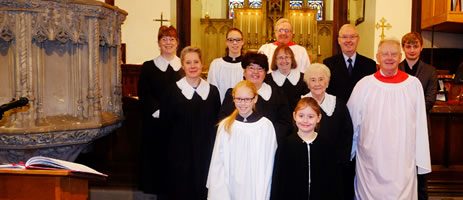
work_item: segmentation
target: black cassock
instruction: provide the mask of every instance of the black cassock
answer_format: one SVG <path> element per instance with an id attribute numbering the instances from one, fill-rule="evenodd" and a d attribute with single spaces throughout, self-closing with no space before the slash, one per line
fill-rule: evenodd
<path id="1" fill-rule="evenodd" d="M 281 87 L 277 85 L 272 76 L 267 74 L 265 82 L 269 84 L 272 87 L 277 87 L 281 89 L 284 93 L 288 101 L 289 109 L 290 113 L 292 113 L 298 102 L 301 98 L 301 96 L 305 95 L 305 94 L 309 93 L 310 89 L 309 91 L 307 84 L 304 81 L 304 74 L 299 72 L 301 74 L 299 79 L 296 85 L 294 85 L 287 79 L 286 79 Z"/>
<path id="2" fill-rule="evenodd" d="M 309 167 L 309 157 L 307 145 L 295 132 L 280 142 L 276 155 L 272 185 L 271 200 L 284 200 L 288 199 L 295 200 L 340 200 L 342 194 L 339 194 L 337 188 L 341 188 L 336 180 L 339 173 L 336 166 L 334 151 L 327 146 L 325 141 L 318 137 L 310 144 L 310 170 Z M 309 169 L 311 182 L 310 185 L 310 199 L 309 196 Z"/>
<path id="3" fill-rule="evenodd" d="M 346 199 L 344 193 L 345 181 L 344 179 L 351 152 L 353 130 L 351 119 L 347 108 L 341 99 L 336 98 L 336 106 L 333 113 L 330 117 L 322 110 L 322 116 L 317 137 L 310 146 L 311 170 L 311 200 L 341 200 Z M 296 200 L 301 199 L 308 200 L 308 159 L 307 144 L 302 141 L 295 131 L 278 148 L 275 164 L 272 191 L 272 200 L 285 199 L 291 199 Z"/>
<path id="4" fill-rule="evenodd" d="M 141 68 L 138 84 L 138 95 L 142 111 L 142 127 L 141 150 L 140 189 L 146 193 L 154 193 L 159 194 L 166 193 L 166 175 L 165 177 L 166 166 L 157 164 L 167 160 L 166 156 L 166 138 L 162 136 L 161 124 L 159 118 L 153 118 L 152 114 L 161 107 L 161 98 L 168 85 L 170 85 L 174 83 L 184 76 L 184 72 L 183 69 L 176 71 L 169 65 L 165 72 L 161 71 L 154 63 L 152 59 L 148 61 L 144 62 Z"/>
<path id="5" fill-rule="evenodd" d="M 168 146 L 168 156 L 167 169 L 168 180 L 166 184 L 168 185 L 168 196 L 169 200 L 182 200 L 186 199 L 197 200 L 207 198 L 207 191 L 206 184 L 209 166 L 213 148 L 218 120 L 218 114 L 220 107 L 220 98 L 219 93 L 216 87 L 211 85 L 207 98 L 204 100 L 195 92 L 191 100 L 186 98 L 176 84 L 173 84 L 163 101 L 163 106 L 161 109 L 161 119 L 165 127 L 167 140 L 165 141 Z"/>
<path id="6" fill-rule="evenodd" d="M 259 94 L 257 102 L 255 106 L 256 111 L 260 113 L 265 117 L 269 119 L 273 124 L 275 128 L 276 136 L 278 142 L 280 139 L 286 137 L 290 132 L 292 128 L 292 120 L 288 105 L 287 100 L 284 93 L 279 88 L 275 87 L 271 87 L 272 91 L 271 97 L 266 102 Z M 235 107 L 233 100 L 232 92 L 233 88 L 227 90 L 219 115 L 219 119 L 223 119 L 229 115 L 234 111 Z"/>

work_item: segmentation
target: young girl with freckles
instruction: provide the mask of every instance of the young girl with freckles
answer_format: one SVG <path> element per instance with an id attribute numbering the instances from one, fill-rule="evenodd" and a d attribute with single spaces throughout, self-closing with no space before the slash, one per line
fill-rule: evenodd
<path id="1" fill-rule="evenodd" d="M 208 195 L 208 200 L 268 200 L 270 197 L 271 180 L 275 153 L 277 146 L 275 131 L 272 122 L 253 109 L 257 101 L 257 89 L 254 84 L 249 81 L 245 80 L 238 83 L 233 89 L 232 94 L 235 107 L 233 113 L 220 122 L 217 133 L 207 181 Z"/>
<path id="2" fill-rule="evenodd" d="M 332 177 L 337 175 L 336 156 L 332 155 L 328 152 L 331 147 L 330 142 L 323 138 L 315 131 L 322 116 L 320 108 L 316 100 L 311 97 L 305 97 L 300 99 L 293 113 L 294 121 L 297 127 L 287 138 L 281 142 L 276 154 L 274 172 L 272 186 L 272 193 L 271 200 L 278 200 L 286 199 L 297 200 L 333 200 L 342 199 L 342 195 L 332 191 L 335 182 L 332 182 Z"/>

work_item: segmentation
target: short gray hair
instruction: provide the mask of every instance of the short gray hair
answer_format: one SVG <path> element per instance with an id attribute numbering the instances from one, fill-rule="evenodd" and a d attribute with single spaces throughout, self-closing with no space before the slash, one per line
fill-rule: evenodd
<path id="1" fill-rule="evenodd" d="M 285 18 L 280 18 L 276 23 L 274 27 L 274 30 L 275 32 L 278 31 L 277 29 L 280 24 L 287 23 L 291 25 L 291 29 L 293 29 L 292 25 L 289 19 Z"/>
<path id="2" fill-rule="evenodd" d="M 345 24 L 341 26 L 338 33 L 338 36 L 341 36 L 341 31 L 346 28 L 353 28 L 355 32 L 355 33 L 358 37 L 358 32 L 357 27 L 351 24 Z"/>
<path id="3" fill-rule="evenodd" d="M 328 82 L 330 81 L 330 77 L 331 75 L 330 70 L 325 64 L 317 63 L 312 63 L 306 70 L 304 74 L 304 80 L 306 83 L 309 79 L 311 74 L 315 72 L 320 71 L 324 73 L 326 77 Z"/>
<path id="4" fill-rule="evenodd" d="M 401 45 L 398 39 L 392 38 L 388 38 L 381 40 L 378 45 L 378 52 L 380 52 L 381 46 L 386 43 L 391 44 L 395 44 L 397 46 L 399 54 L 400 52 L 401 54 Z"/>

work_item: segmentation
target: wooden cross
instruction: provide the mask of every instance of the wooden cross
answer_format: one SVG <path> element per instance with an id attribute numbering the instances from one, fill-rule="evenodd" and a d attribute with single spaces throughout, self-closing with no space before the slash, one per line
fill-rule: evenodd
<path id="1" fill-rule="evenodd" d="M 157 21 L 161 23 L 161 26 L 163 26 L 163 22 L 167 22 L 170 21 L 163 18 L 163 14 L 161 11 L 161 15 L 160 19 L 155 19 L 152 21 Z"/>
<path id="2" fill-rule="evenodd" d="M 388 31 L 391 27 L 392 29 L 392 27 L 388 22 L 385 26 L 386 19 L 385 21 L 384 17 L 380 20 L 381 24 L 377 23 L 376 25 L 376 29 L 377 29 L 381 28 L 382 30 L 382 32 L 380 36 L 382 41 L 383 40 L 384 40 L 385 35 L 384 34 L 384 28 L 387 28 Z"/>

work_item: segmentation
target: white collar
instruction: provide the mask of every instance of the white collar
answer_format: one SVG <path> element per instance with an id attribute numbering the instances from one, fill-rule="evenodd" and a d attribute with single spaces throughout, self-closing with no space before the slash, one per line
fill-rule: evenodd
<path id="1" fill-rule="evenodd" d="M 336 103 L 336 97 L 327 93 L 325 93 L 325 96 L 323 101 L 320 105 L 320 106 L 322 109 L 327 115 L 328 116 L 332 116 L 333 113 L 335 109 Z M 301 97 L 301 98 L 306 97 L 313 97 L 310 91 L 309 93 Z"/>
<path id="2" fill-rule="evenodd" d="M 258 91 L 258 94 L 266 101 L 268 101 L 270 98 L 272 94 L 272 90 L 271 86 L 267 84 L 264 82 L 261 87 Z"/>
<path id="3" fill-rule="evenodd" d="M 283 86 L 284 83 L 287 78 L 293 86 L 297 85 L 298 82 L 300 78 L 300 74 L 299 71 L 292 69 L 291 70 L 288 76 L 283 75 L 277 68 L 277 70 L 272 72 L 271 74 L 274 81 L 279 87 Z"/>
<path id="4" fill-rule="evenodd" d="M 204 100 L 206 100 L 208 96 L 210 90 L 210 86 L 207 82 L 202 79 L 200 79 L 200 83 L 196 89 L 194 89 L 191 85 L 190 86 L 186 80 L 186 77 L 184 77 L 175 83 L 177 84 L 177 85 L 179 89 L 181 89 L 183 95 L 189 100 L 191 100 L 195 92 Z"/>
<path id="5" fill-rule="evenodd" d="M 169 65 L 175 70 L 173 71 L 178 71 L 181 67 L 181 59 L 176 56 L 170 61 L 168 61 L 163 57 L 161 55 L 152 60 L 154 61 L 154 63 L 161 71 L 165 72 L 167 69 Z"/>

